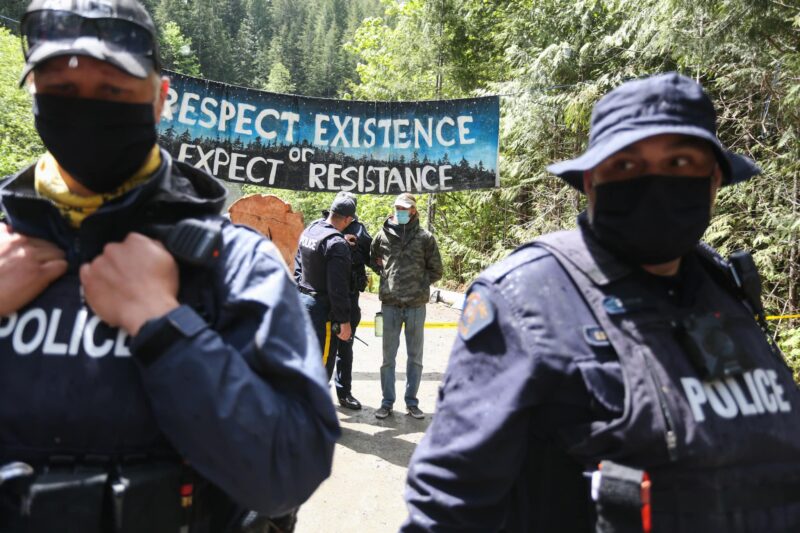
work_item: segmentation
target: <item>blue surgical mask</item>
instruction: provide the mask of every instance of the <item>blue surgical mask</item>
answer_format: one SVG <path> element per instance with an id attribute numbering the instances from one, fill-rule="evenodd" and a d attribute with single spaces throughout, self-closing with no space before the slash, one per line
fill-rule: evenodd
<path id="1" fill-rule="evenodd" d="M 407 224 L 410 220 L 410 212 L 405 210 L 396 210 L 395 213 L 396 219 L 399 224 L 403 225 Z"/>

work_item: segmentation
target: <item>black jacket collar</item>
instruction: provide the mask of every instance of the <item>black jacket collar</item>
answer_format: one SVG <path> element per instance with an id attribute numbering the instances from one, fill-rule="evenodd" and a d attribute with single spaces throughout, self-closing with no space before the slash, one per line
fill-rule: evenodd
<path id="1" fill-rule="evenodd" d="M 169 224 L 185 218 L 205 217 L 218 214 L 223 206 L 226 194 L 224 187 L 209 175 L 184 163 L 174 161 L 168 153 L 161 149 L 162 164 L 148 181 L 119 197 L 104 204 L 98 211 L 86 218 L 77 230 L 69 226 L 51 200 L 37 196 L 34 187 L 34 164 L 0 184 L 0 203 L 8 222 L 15 231 L 33 237 L 41 238 L 57 244 L 66 251 L 70 263 L 79 263 L 90 260 L 100 253 L 106 243 L 122 241 L 130 231 L 140 231 L 149 224 Z"/>

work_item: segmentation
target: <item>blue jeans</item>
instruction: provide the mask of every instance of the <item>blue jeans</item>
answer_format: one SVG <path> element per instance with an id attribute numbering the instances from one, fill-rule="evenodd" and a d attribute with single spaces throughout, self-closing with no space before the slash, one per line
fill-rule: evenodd
<path id="1" fill-rule="evenodd" d="M 405 339 L 408 358 L 406 372 L 405 402 L 408 407 L 419 405 L 417 395 L 422 375 L 422 362 L 424 338 L 424 325 L 426 314 L 426 306 L 412 307 L 398 307 L 382 304 L 383 326 L 383 363 L 380 369 L 381 384 L 383 397 L 382 406 L 391 408 L 396 400 L 395 383 L 395 367 L 397 351 L 399 346 L 401 328 L 405 323 Z"/>

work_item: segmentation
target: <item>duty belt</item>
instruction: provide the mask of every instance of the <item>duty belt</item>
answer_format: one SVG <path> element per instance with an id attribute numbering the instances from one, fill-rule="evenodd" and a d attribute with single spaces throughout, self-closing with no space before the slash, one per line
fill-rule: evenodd
<path id="1" fill-rule="evenodd" d="M 302 293 L 310 296 L 316 298 L 320 296 L 325 295 L 326 293 L 322 291 L 317 291 L 310 289 L 298 284 L 297 286 L 299 291 Z"/>
<path id="2" fill-rule="evenodd" d="M 48 466 L 37 472 L 27 463 L 15 462 L 0 466 L 0 530 L 10 533 L 34 531 L 39 532 L 51 531 L 93 533 L 148 531 L 154 533 L 175 533 L 186 531 L 191 521 L 193 480 L 187 477 L 192 471 L 178 463 L 94 465 L 78 464 L 71 466 Z"/>

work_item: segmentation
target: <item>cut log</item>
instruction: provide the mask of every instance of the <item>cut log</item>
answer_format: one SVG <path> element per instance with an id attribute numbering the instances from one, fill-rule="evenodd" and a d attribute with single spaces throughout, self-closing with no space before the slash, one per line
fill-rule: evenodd
<path id="1" fill-rule="evenodd" d="M 250 227 L 261 233 L 272 241 L 281 253 L 290 271 L 294 269 L 294 258 L 297 251 L 299 239 L 304 229 L 303 213 L 293 212 L 290 204 L 271 194 L 257 194 L 242 198 L 233 203 L 229 209 L 230 218 L 232 222 Z"/>

